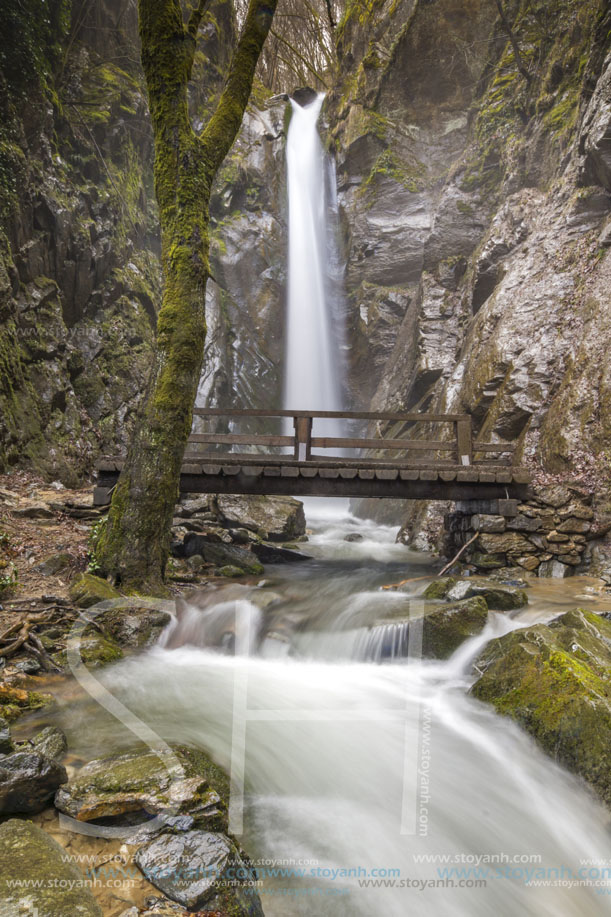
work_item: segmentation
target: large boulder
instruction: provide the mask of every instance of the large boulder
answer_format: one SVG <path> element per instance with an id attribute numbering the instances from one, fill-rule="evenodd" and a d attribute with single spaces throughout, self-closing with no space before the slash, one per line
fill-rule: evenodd
<path id="1" fill-rule="evenodd" d="M 40 828 L 27 821 L 12 819 L 0 824 L 0 917 L 16 917 L 21 914 L 37 915 L 41 917 L 103 917 L 101 908 L 95 900 L 89 887 L 90 882 L 72 863 L 66 862 L 65 850 Z M 21 881 L 17 887 L 14 882 L 16 877 Z"/>
<path id="2" fill-rule="evenodd" d="M 83 573 L 76 578 L 70 586 L 69 593 L 71 601 L 78 607 L 83 608 L 88 608 L 100 602 L 107 600 L 120 598 L 119 592 L 107 581 L 97 576 L 87 573 Z"/>
<path id="3" fill-rule="evenodd" d="M 138 750 L 91 761 L 81 769 L 69 783 L 58 791 L 55 798 L 56 808 L 75 819 L 86 822 L 112 818 L 119 824 L 139 821 L 134 816 L 140 816 L 143 823 L 147 817 L 171 810 L 170 814 L 191 816 L 187 827 L 196 826 L 224 830 L 226 825 L 228 787 L 226 775 L 202 752 L 182 745 L 171 751 Z M 183 770 L 182 774 L 173 773 L 177 759 Z"/>
<path id="4" fill-rule="evenodd" d="M 217 506 L 221 521 L 227 527 L 242 527 L 255 532 L 267 541 L 289 541 L 305 533 L 306 523 L 302 502 L 291 497 L 279 496 L 244 495 L 218 495 Z"/>
<path id="5" fill-rule="evenodd" d="M 473 695 L 481 700 L 492 703 L 498 712 L 512 717 L 534 737 L 544 750 L 570 770 L 586 779 L 606 803 L 611 806 L 611 684 L 609 678 L 611 667 L 611 621 L 588 611 L 577 610 L 565 613 L 549 623 L 510 633 L 491 641 L 473 666 L 479 677 L 471 689 Z"/>
<path id="6" fill-rule="evenodd" d="M 252 882 L 256 880 L 255 870 L 243 859 L 234 843 L 226 835 L 201 831 L 190 831 L 178 836 L 162 835 L 140 848 L 133 858 L 147 879 L 167 896 L 190 910 L 205 908 L 205 912 L 213 911 L 220 914 L 230 914 L 234 917 L 264 917 L 259 897 L 254 887 L 249 888 L 240 884 L 240 879 Z"/>
<path id="7" fill-rule="evenodd" d="M 201 556 L 205 562 L 214 564 L 218 567 L 232 566 L 240 569 L 244 574 L 259 575 L 264 572 L 263 566 L 252 552 L 239 546 L 230 544 L 211 543 L 203 536 L 190 532 L 185 538 L 184 551 L 186 557 L 191 557 L 197 555 Z"/>
<path id="8" fill-rule="evenodd" d="M 136 603 L 132 600 L 127 599 L 123 601 L 117 601 L 113 606 L 96 617 L 96 621 L 114 641 L 122 647 L 133 648 L 140 648 L 154 645 L 171 619 L 170 609 L 174 606 L 172 602 L 161 600 L 154 602 L 149 600 L 141 605 Z"/>
<path id="9" fill-rule="evenodd" d="M 454 577 L 450 577 L 443 579 L 435 580 L 425 589 L 423 596 L 427 599 L 442 599 L 455 602 L 481 595 L 485 599 L 489 609 L 503 611 L 517 609 L 528 604 L 528 596 L 523 589 L 509 585 L 496 583 L 484 578 L 478 578 L 458 579 Z"/>
<path id="10" fill-rule="evenodd" d="M 53 758 L 49 758 L 35 750 L 19 750 L 7 755 L 0 756 L 0 814 L 32 814 L 42 811 L 51 801 L 58 788 L 68 780 L 65 768 Z"/>
<path id="11" fill-rule="evenodd" d="M 486 624 L 488 613 L 488 607 L 484 598 L 479 595 L 459 602 L 433 605 L 424 608 L 422 623 L 422 637 L 421 650 L 424 657 L 429 658 L 446 659 L 467 639 L 480 633 Z M 370 638 L 365 644 L 365 658 L 373 658 L 367 647 L 371 649 L 377 658 L 393 655 L 399 645 L 407 654 L 408 646 L 408 630 L 420 621 L 410 613 L 409 605 L 395 614 L 379 619 L 370 631 Z"/>

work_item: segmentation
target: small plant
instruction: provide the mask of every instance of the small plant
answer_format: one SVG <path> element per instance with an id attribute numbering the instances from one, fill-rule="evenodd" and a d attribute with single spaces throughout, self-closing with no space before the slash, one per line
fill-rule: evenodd
<path id="1" fill-rule="evenodd" d="M 0 570 L 0 598 L 11 592 L 18 584 L 18 573 L 14 563 L 9 563 Z"/>
<path id="2" fill-rule="evenodd" d="M 96 551 L 97 545 L 105 527 L 107 519 L 106 517 L 97 522 L 92 528 L 89 537 L 89 549 L 87 555 L 88 561 L 87 572 L 94 575 L 101 575 L 102 569 L 97 557 Z"/>

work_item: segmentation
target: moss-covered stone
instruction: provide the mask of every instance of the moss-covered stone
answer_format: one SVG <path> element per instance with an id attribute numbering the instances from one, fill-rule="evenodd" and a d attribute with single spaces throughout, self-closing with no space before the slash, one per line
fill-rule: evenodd
<path id="1" fill-rule="evenodd" d="M 442 659 L 448 658 L 465 640 L 480 633 L 486 624 L 488 613 L 488 607 L 484 598 L 478 596 L 454 603 L 440 606 L 426 613 L 423 629 L 422 651 L 424 656 Z"/>
<path id="2" fill-rule="evenodd" d="M 88 573 L 83 573 L 71 583 L 69 593 L 71 601 L 80 608 L 88 608 L 100 602 L 107 600 L 120 598 L 120 594 L 110 583 L 103 579 Z"/>
<path id="3" fill-rule="evenodd" d="M 229 787 L 227 777 L 202 751 L 184 746 L 179 746 L 171 750 L 161 749 L 158 754 L 150 750 L 139 750 L 92 761 L 83 767 L 68 784 L 56 793 L 55 804 L 59 810 L 81 821 L 93 821 L 103 818 L 119 819 L 131 813 L 155 814 L 171 809 L 173 814 L 191 815 L 193 825 L 214 830 L 226 830 Z"/>
<path id="4" fill-rule="evenodd" d="M 54 699 L 51 695 L 22 689 L 4 684 L 0 684 L 0 716 L 8 721 L 13 721 L 22 715 L 33 711 L 54 703 Z"/>
<path id="5" fill-rule="evenodd" d="M 427 586 L 423 594 L 424 598 L 429 600 L 442 599 L 446 597 L 448 591 L 456 583 L 456 578 L 451 577 L 435 580 Z"/>
<path id="6" fill-rule="evenodd" d="M 52 838 L 31 822 L 16 819 L 12 819 L 0 825 L 0 896 L 2 900 L 0 911 L 7 916 L 21 914 L 25 905 L 26 913 L 64 917 L 103 917 L 101 908 L 95 900 L 90 888 L 91 880 L 85 878 L 74 864 L 66 862 L 65 850 Z M 13 885 L 16 877 L 21 880 L 19 886 Z"/>
<path id="7" fill-rule="evenodd" d="M 493 705 L 499 713 L 512 717 L 533 736 L 545 751 L 573 772 L 584 778 L 607 804 L 611 804 L 611 622 L 591 612 L 577 610 L 563 614 L 548 625 L 541 624 L 525 630 L 515 631 L 491 642 L 475 663 L 475 670 L 480 676 L 471 689 L 474 696 Z"/>

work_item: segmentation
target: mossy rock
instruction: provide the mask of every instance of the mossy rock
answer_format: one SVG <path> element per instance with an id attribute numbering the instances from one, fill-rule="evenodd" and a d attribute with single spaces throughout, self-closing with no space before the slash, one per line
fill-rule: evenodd
<path id="1" fill-rule="evenodd" d="M 79 651 L 80 659 L 87 668 L 93 669 L 102 667 L 118 661 L 123 658 L 123 651 L 114 640 L 91 628 L 87 628 L 81 637 L 79 644 Z M 62 651 L 52 656 L 53 661 L 63 669 L 69 666 L 66 650 Z"/>
<path id="2" fill-rule="evenodd" d="M 450 588 L 456 583 L 456 577 L 449 577 L 435 580 L 425 589 L 423 596 L 424 598 L 430 600 L 436 600 L 445 598 Z"/>
<path id="3" fill-rule="evenodd" d="M 0 685 L 0 717 L 10 722 L 25 714 L 54 703 L 54 699 L 51 695 L 37 692 L 29 691 L 7 685 Z"/>
<path id="4" fill-rule="evenodd" d="M 422 655 L 427 658 L 446 659 L 467 639 L 480 633 L 486 624 L 488 615 L 488 607 L 484 598 L 479 596 L 453 603 L 433 605 L 424 609 L 422 628 Z M 375 626 L 397 625 L 404 622 L 411 628 L 418 620 L 403 609 L 396 614 L 378 621 Z"/>
<path id="5" fill-rule="evenodd" d="M 226 776 L 202 751 L 185 746 L 178 746 L 170 750 L 161 750 L 157 753 L 149 749 L 137 750 L 92 761 L 83 767 L 68 784 L 60 788 L 55 797 L 56 808 L 70 816 L 85 822 L 112 819 L 124 823 L 134 823 L 134 814 L 141 814 L 143 822 L 149 817 L 172 809 L 171 814 L 191 816 L 190 826 L 206 828 L 210 830 L 226 830 L 229 784 Z M 173 772 L 178 763 L 182 773 Z"/>
<path id="6" fill-rule="evenodd" d="M 524 589 L 509 585 L 504 585 L 488 581 L 484 578 L 458 579 L 447 591 L 446 596 L 448 600 L 460 600 L 477 596 L 483 596 L 490 610 L 505 611 L 521 608 L 528 604 L 528 596 Z"/>
<path id="7" fill-rule="evenodd" d="M 85 572 L 75 579 L 70 586 L 69 593 L 70 599 L 77 607 L 84 608 L 88 608 L 100 602 L 108 600 L 120 598 L 120 593 L 109 583 L 105 580 L 101 578 Z"/>
<path id="8" fill-rule="evenodd" d="M 171 619 L 169 608 L 173 608 L 173 604 L 163 600 L 156 600 L 155 605 L 144 604 L 140 606 L 128 600 L 124 603 L 118 602 L 114 607 L 104 611 L 96 617 L 96 621 L 120 647 L 141 648 L 154 645 Z"/>
<path id="9" fill-rule="evenodd" d="M 234 565 L 226 565 L 215 569 L 214 574 L 218 576 L 233 578 L 242 577 L 248 575 L 246 570 L 243 569 Z"/>
<path id="10" fill-rule="evenodd" d="M 570 770 L 584 778 L 607 804 L 611 805 L 611 631 L 611 622 L 593 613 L 579 609 L 563 614 L 547 625 L 543 624 L 510 633 L 491 642 L 475 663 L 475 671 L 482 674 L 470 690 L 477 699 L 491 703 L 499 713 L 510 716 L 531 734 L 545 751 Z"/>
<path id="11" fill-rule="evenodd" d="M 426 614 L 423 629 L 422 651 L 424 656 L 440 659 L 446 659 L 467 639 L 480 633 L 486 624 L 488 615 L 488 607 L 484 598 L 478 596 L 458 602 L 437 607 Z"/>
<path id="12" fill-rule="evenodd" d="M 91 880 L 85 878 L 75 865 L 65 862 L 65 850 L 51 837 L 38 827 L 30 822 L 18 819 L 10 819 L 0 826 L 0 914 L 7 916 L 25 913 L 64 917 L 103 917 L 101 908 L 95 900 L 89 886 Z M 16 888 L 13 883 L 17 876 L 22 883 Z M 22 910 L 25 901 L 27 905 L 26 911 Z"/>

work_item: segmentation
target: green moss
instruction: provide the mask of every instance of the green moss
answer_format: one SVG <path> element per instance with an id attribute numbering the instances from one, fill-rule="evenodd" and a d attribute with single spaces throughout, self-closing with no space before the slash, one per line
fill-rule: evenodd
<path id="1" fill-rule="evenodd" d="M 550 623 L 511 633 L 491 642 L 476 664 L 476 670 L 483 673 L 471 690 L 475 697 L 493 704 L 499 713 L 512 717 L 530 733 L 548 753 L 590 782 L 605 801 L 611 803 L 611 622 L 590 612 L 577 610 L 562 615 Z"/>
<path id="2" fill-rule="evenodd" d="M 380 178 L 390 178 L 412 193 L 416 193 L 425 187 L 426 166 L 415 159 L 410 162 L 400 159 L 392 149 L 388 148 L 378 156 L 369 174 L 359 188 L 359 195 L 366 195 Z"/>
<path id="3" fill-rule="evenodd" d="M 424 599 L 433 600 L 444 599 L 448 592 L 456 582 L 456 578 L 452 577 L 447 577 L 447 578 L 436 580 L 429 584 L 423 594 Z"/>

